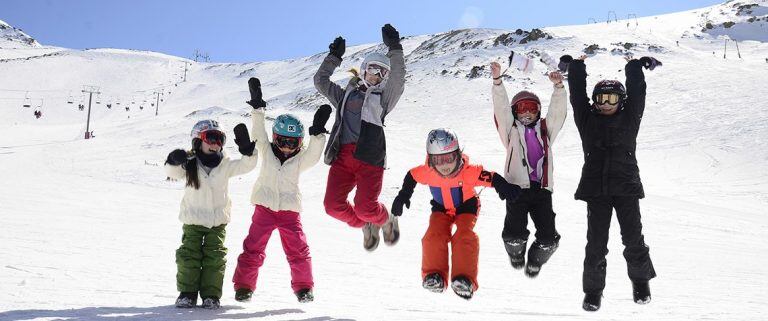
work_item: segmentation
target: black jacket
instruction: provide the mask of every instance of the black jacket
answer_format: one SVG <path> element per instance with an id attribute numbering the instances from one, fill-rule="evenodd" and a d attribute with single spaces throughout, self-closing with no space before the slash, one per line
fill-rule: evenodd
<path id="1" fill-rule="evenodd" d="M 598 196 L 634 196 L 640 198 L 644 197 L 643 187 L 640 179 L 636 156 L 636 140 L 645 106 L 646 85 L 641 63 L 636 60 L 629 61 L 625 67 L 627 95 L 623 105 L 623 109 L 610 116 L 601 115 L 593 112 L 586 89 L 586 73 L 584 61 L 575 59 L 569 66 L 568 79 L 571 103 L 575 122 L 581 138 L 584 155 L 584 162 L 581 178 L 575 195 L 575 199 L 584 200 Z"/>

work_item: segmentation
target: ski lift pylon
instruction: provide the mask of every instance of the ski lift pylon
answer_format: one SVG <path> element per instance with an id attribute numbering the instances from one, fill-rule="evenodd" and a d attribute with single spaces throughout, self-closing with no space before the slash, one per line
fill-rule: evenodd
<path id="1" fill-rule="evenodd" d="M 32 107 L 31 106 L 31 98 L 30 100 L 29 95 L 28 91 L 25 95 L 24 101 L 22 106 L 26 108 Z"/>

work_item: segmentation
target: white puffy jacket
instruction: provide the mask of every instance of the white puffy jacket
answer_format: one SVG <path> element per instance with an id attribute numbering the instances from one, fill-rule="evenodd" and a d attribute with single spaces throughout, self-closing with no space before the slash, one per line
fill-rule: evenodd
<path id="1" fill-rule="evenodd" d="M 518 185 L 522 188 L 530 188 L 530 180 L 531 164 L 527 160 L 527 147 L 524 134 L 525 126 L 517 121 L 513 115 L 510 102 L 505 88 L 503 84 L 492 86 L 492 96 L 497 129 L 502 142 L 505 146 L 507 155 L 505 165 L 504 177 L 510 183 Z M 553 158 L 551 147 L 563 125 L 567 114 L 567 93 L 564 87 L 555 86 L 552 94 L 546 116 L 535 124 L 536 133 L 540 144 L 546 147 L 541 162 L 532 165 L 537 167 L 539 173 L 543 173 L 542 186 L 551 192 L 553 184 Z M 542 121 L 546 122 L 547 141 L 542 140 Z"/>
<path id="2" fill-rule="evenodd" d="M 301 199 L 301 193 L 298 186 L 300 174 L 313 166 L 320 160 L 326 140 L 326 134 L 319 134 L 311 137 L 308 145 L 304 147 L 295 155 L 282 164 L 272 151 L 271 144 L 266 133 L 263 108 L 252 112 L 252 125 L 251 139 L 255 141 L 261 161 L 261 166 L 259 176 L 253 187 L 251 199 L 252 204 L 264 206 L 274 211 L 288 210 L 296 212 L 302 212 Z"/>
<path id="3" fill-rule="evenodd" d="M 185 224 L 200 225 L 208 228 L 230 223 L 231 201 L 228 194 L 228 181 L 231 177 L 247 173 L 254 169 L 257 163 L 257 156 L 244 156 L 238 160 L 231 160 L 225 155 L 220 164 L 208 173 L 204 170 L 198 159 L 198 176 L 200 184 L 199 190 L 187 185 L 180 207 L 179 220 Z M 166 164 L 164 168 L 168 177 L 180 180 L 186 181 L 186 171 L 181 165 L 172 165 Z"/>

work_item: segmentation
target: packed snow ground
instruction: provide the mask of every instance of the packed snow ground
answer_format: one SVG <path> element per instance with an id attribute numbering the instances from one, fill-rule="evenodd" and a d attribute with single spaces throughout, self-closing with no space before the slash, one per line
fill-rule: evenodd
<path id="1" fill-rule="evenodd" d="M 604 320 L 759 319 L 766 311 L 768 279 L 768 220 L 764 214 L 768 201 L 768 125 L 766 42 L 740 41 L 741 59 L 732 51 L 722 58 L 722 40 L 699 33 L 701 16 L 714 8 L 615 23 L 544 28 L 554 39 L 491 47 L 494 38 L 511 30 L 475 29 L 446 34 L 409 37 L 404 41 L 409 76 L 403 98 L 387 120 L 389 162 L 381 198 L 388 205 L 398 190 L 406 170 L 423 162 L 425 134 L 434 127 L 452 127 L 458 132 L 471 159 L 493 169 L 502 169 L 505 153 L 493 126 L 488 67 L 469 80 L 470 69 L 507 56 L 510 49 L 526 53 L 535 49 L 556 56 L 567 53 L 575 56 L 590 43 L 607 49 L 587 59 L 590 86 L 603 77 L 623 80 L 623 56 L 609 52 L 621 41 L 639 44 L 630 51 L 636 56 L 655 55 L 665 66 L 646 74 L 648 97 L 637 153 L 647 196 L 641 203 L 644 231 L 658 275 L 651 283 L 653 302 L 644 306 L 633 303 L 617 223 L 612 226 L 607 283 L 601 310 L 592 314 L 581 310 L 581 276 L 586 227 L 586 204 L 573 200 L 582 162 L 579 138 L 570 115 L 554 147 L 555 185 L 554 204 L 562 245 L 535 280 L 510 267 L 500 239 L 505 207 L 492 190 L 482 191 L 483 205 L 476 229 L 481 239 L 479 290 L 470 302 L 451 293 L 433 294 L 420 288 L 421 238 L 428 224 L 429 198 L 425 187 L 418 188 L 400 223 L 402 238 L 394 248 L 382 245 L 372 254 L 362 249 L 362 233 L 325 215 L 322 204 L 328 167 L 320 164 L 301 177 L 305 211 L 301 214 L 313 258 L 316 302 L 299 305 L 290 289 L 289 269 L 277 235 L 273 235 L 252 303 L 236 303 L 230 281 L 253 211 L 248 199 L 259 169 L 231 181 L 232 221 L 227 228 L 228 263 L 221 310 L 179 310 L 172 306 L 176 295 L 174 252 L 180 243 L 181 225 L 177 218 L 183 183 L 166 181 L 161 166 L 169 150 L 189 146 L 189 129 L 199 119 L 216 118 L 228 129 L 243 121 L 250 127 L 246 79 L 259 76 L 269 99 L 268 117 L 289 111 L 310 123 L 314 108 L 325 101 L 315 92 L 310 78 L 326 53 L 291 60 L 242 64 L 188 64 L 187 82 L 177 84 L 188 60 L 156 53 L 111 49 L 79 51 L 52 47 L 0 49 L 0 88 L 0 92 L 1 124 L 6 130 L 0 138 L 0 167 L 4 168 L 5 183 L 0 194 L 0 218 L 4 228 L 0 251 L 0 320 L 482 320 L 599 319 Z M 511 73 L 505 84 L 511 95 L 519 89 L 532 89 L 547 103 L 552 90 L 539 63 L 532 74 Z M 87 112 L 77 111 L 83 85 L 100 85 L 102 93 L 90 116 L 96 139 L 82 140 Z M 348 48 L 344 63 L 333 79 L 344 83 L 349 75 L 342 71 L 359 64 L 366 51 L 384 49 L 379 43 Z M 157 117 L 151 104 L 159 91 L 164 93 Z M 43 119 L 33 119 L 32 111 L 42 97 Z M 240 157 L 231 140 L 226 149 L 232 158 Z M 482 41 L 475 49 L 459 48 L 460 43 Z M 648 52 L 648 45 L 662 46 L 660 52 Z M 33 107 L 20 107 L 27 96 Z M 429 51 L 421 44 L 437 42 Z"/>

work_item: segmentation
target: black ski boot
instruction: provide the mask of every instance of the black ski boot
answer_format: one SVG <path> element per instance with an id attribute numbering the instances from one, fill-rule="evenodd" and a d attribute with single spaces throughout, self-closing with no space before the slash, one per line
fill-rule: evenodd
<path id="1" fill-rule="evenodd" d="M 423 288 L 424 288 L 432 292 L 438 293 L 442 293 L 445 289 L 446 285 L 443 279 L 439 273 L 429 273 L 424 279 L 422 284 Z"/>
<path id="2" fill-rule="evenodd" d="M 194 308 L 196 305 L 198 294 L 197 292 L 180 292 L 180 294 L 176 300 L 174 305 L 178 308 Z"/>
<path id="3" fill-rule="evenodd" d="M 514 239 L 512 240 L 505 240 L 504 243 L 505 248 L 509 256 L 512 267 L 516 269 L 522 269 L 525 264 L 525 253 L 527 244 L 527 240 L 521 239 Z"/>
<path id="4" fill-rule="evenodd" d="M 534 278 L 538 275 L 543 264 L 545 264 L 554 253 L 557 249 L 559 244 L 558 241 L 548 244 L 542 243 L 537 240 L 533 242 L 533 243 L 528 252 L 528 262 L 526 266 L 525 273 L 529 278 Z"/>
<path id="5" fill-rule="evenodd" d="M 298 302 L 302 303 L 306 303 L 314 301 L 314 297 L 312 289 L 305 288 L 307 289 L 302 289 L 296 292 L 295 293 L 296 296 L 298 300 Z"/>
<path id="6" fill-rule="evenodd" d="M 634 302 L 638 304 L 646 304 L 651 302 L 651 296 L 648 281 L 632 281 L 633 289 L 633 294 Z"/>
<path id="7" fill-rule="evenodd" d="M 582 306 L 585 311 L 590 311 L 590 312 L 599 310 L 600 306 L 601 306 L 602 292 L 597 292 L 595 293 L 585 293 L 585 295 L 583 301 L 583 306 Z"/>
<path id="8" fill-rule="evenodd" d="M 239 302 L 246 302 L 250 301 L 252 297 L 253 291 L 247 288 L 241 288 L 236 290 L 235 296 L 235 300 Z"/>
<path id="9" fill-rule="evenodd" d="M 201 307 L 205 309 L 215 310 L 220 308 L 220 302 L 219 298 L 215 297 L 206 297 L 208 298 L 204 298 Z"/>
<path id="10" fill-rule="evenodd" d="M 467 277 L 463 276 L 458 276 L 452 280 L 451 286 L 454 292 L 460 297 L 467 300 L 471 299 L 473 295 L 473 286 L 471 281 Z"/>

